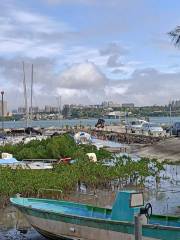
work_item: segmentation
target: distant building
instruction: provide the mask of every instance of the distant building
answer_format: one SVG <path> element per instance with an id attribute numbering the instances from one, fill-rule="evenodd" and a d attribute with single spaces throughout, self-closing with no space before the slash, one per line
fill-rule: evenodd
<path id="1" fill-rule="evenodd" d="M 103 102 L 102 103 L 102 107 L 105 108 L 109 107 L 109 102 L 105 101 Z"/>
<path id="2" fill-rule="evenodd" d="M 24 107 L 18 107 L 18 112 L 17 110 L 18 114 L 25 114 L 26 112 L 26 108 Z"/>
<path id="3" fill-rule="evenodd" d="M 134 108 L 135 107 L 134 103 L 123 103 L 122 106 L 124 108 Z"/>
<path id="4" fill-rule="evenodd" d="M 63 106 L 63 108 L 62 113 L 65 118 L 70 118 L 71 116 L 71 109 L 70 105 L 67 104 Z"/>
<path id="5" fill-rule="evenodd" d="M 180 107 L 180 100 L 175 100 L 177 101 L 172 101 L 171 105 L 172 109 L 179 109 Z"/>
<path id="6" fill-rule="evenodd" d="M 7 108 L 7 101 L 3 101 L 3 104 L 4 116 L 7 116 L 8 113 Z M 2 116 L 2 101 L 0 101 L 0 116 Z"/>
<path id="7" fill-rule="evenodd" d="M 85 106 L 81 104 L 76 105 L 78 104 L 72 104 L 68 106 L 72 109 L 81 109 L 85 108 Z"/>
<path id="8" fill-rule="evenodd" d="M 103 103 L 101 104 L 103 108 L 109 108 L 109 107 L 111 108 L 115 107 L 113 108 L 117 107 L 121 107 L 122 106 L 118 103 L 115 103 L 111 101 L 103 101 L 105 102 L 101 102 Z"/>
<path id="9" fill-rule="evenodd" d="M 121 119 L 119 118 L 124 116 L 124 112 L 116 111 L 112 111 L 114 112 L 110 112 L 105 115 L 106 118 L 111 119 Z"/>
<path id="10" fill-rule="evenodd" d="M 59 108 L 57 107 L 46 105 L 44 111 L 46 113 L 55 113 L 59 112 Z"/>
<path id="11" fill-rule="evenodd" d="M 12 114 L 17 114 L 18 113 L 17 109 L 13 109 L 12 112 Z"/>
<path id="12" fill-rule="evenodd" d="M 39 108 L 37 107 L 32 107 L 32 113 L 38 113 L 39 112 Z M 31 112 L 31 107 L 29 107 L 29 112 Z"/>
<path id="13" fill-rule="evenodd" d="M 59 112 L 59 108 L 57 107 L 52 107 L 51 110 L 52 113 L 58 113 Z"/>

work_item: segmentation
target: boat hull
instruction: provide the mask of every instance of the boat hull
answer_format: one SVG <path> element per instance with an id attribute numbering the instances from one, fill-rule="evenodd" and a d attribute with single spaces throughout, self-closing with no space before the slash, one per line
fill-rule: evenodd
<path id="1" fill-rule="evenodd" d="M 32 216 L 26 215 L 26 217 L 29 222 L 33 227 L 35 229 L 42 235 L 50 239 L 57 240 L 63 239 L 66 240 L 86 240 L 84 239 L 93 240 L 107 240 L 111 239 L 116 240 L 134 240 L 134 235 L 132 234 L 125 233 L 108 230 L 84 226 L 62 222 L 51 220 L 47 220 Z M 155 238 L 143 237 L 143 240 L 155 240 Z"/>
<path id="2" fill-rule="evenodd" d="M 24 206 L 18 204 L 14 204 L 25 216 L 30 224 L 39 232 L 43 235 L 51 239 L 62 239 L 85 240 L 107 240 L 111 239 L 116 240 L 134 240 L 134 226 L 133 222 L 117 221 L 105 218 L 94 218 L 92 213 L 92 217 L 83 216 L 77 215 L 73 215 L 73 213 L 63 213 L 63 208 L 61 213 L 49 209 L 49 202 L 47 202 L 46 208 L 44 204 L 44 209 L 33 208 L 32 205 Z M 153 224 L 143 225 L 142 232 L 142 240 L 167 240 L 174 239 L 172 240 L 180 239 L 180 235 L 179 220 L 177 221 L 174 226 L 166 226 Z M 38 202 L 41 204 L 38 206 L 42 206 L 41 201 L 36 200 L 36 204 Z M 33 200 L 29 201 L 33 204 Z M 76 204 L 75 206 L 79 208 Z M 103 213 L 106 214 L 106 212 Z"/>

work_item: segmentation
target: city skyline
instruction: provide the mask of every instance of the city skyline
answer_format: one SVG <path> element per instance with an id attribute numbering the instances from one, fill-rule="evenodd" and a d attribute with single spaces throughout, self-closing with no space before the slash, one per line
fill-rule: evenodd
<path id="1" fill-rule="evenodd" d="M 132 102 L 139 106 L 143 105 L 166 104 L 173 99 L 179 99 L 180 75 L 179 50 L 174 47 L 167 33 L 179 24 L 179 1 L 148 1 L 138 0 L 133 2 L 129 0 L 106 0 L 102 2 L 93 0 L 35 0 L 23 2 L 19 0 L 7 0 L 0 3 L 1 16 L 0 20 L 1 26 L 0 67 L 1 71 L 0 78 L 1 88 L 5 91 L 9 109 L 24 105 L 23 92 L 23 84 L 22 61 L 26 62 L 25 66 L 28 94 L 28 99 L 30 99 L 31 64 L 34 63 L 34 88 L 33 105 L 57 105 L 56 97 L 61 95 L 64 103 L 71 104 L 93 104 L 105 101 L 124 102 Z"/>

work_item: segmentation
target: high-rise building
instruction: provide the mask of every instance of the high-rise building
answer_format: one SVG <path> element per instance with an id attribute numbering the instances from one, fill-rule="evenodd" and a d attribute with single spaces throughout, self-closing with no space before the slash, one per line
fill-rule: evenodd
<path id="1" fill-rule="evenodd" d="M 45 113 L 51 113 L 51 106 L 47 105 L 45 107 Z"/>
<path id="2" fill-rule="evenodd" d="M 70 118 L 71 116 L 71 109 L 70 105 L 66 104 L 67 105 L 64 105 L 62 112 L 63 116 L 66 118 Z"/>
<path id="3" fill-rule="evenodd" d="M 44 111 L 46 113 L 55 113 L 59 112 L 59 108 L 57 107 L 46 105 Z"/>
<path id="4" fill-rule="evenodd" d="M 134 103 L 124 103 L 123 102 L 122 107 L 127 108 L 134 108 L 135 107 Z"/>
<path id="5" fill-rule="evenodd" d="M 180 108 L 180 100 L 175 100 L 177 101 L 172 101 L 171 106 L 173 110 L 178 109 Z"/>
<path id="6" fill-rule="evenodd" d="M 39 108 L 37 107 L 32 107 L 32 113 L 38 113 L 39 112 Z M 29 107 L 29 112 L 31 112 L 31 107 Z"/>
<path id="7" fill-rule="evenodd" d="M 59 112 L 59 108 L 57 107 L 51 107 L 51 112 L 54 113 L 58 113 Z"/>
<path id="8" fill-rule="evenodd" d="M 25 114 L 26 112 L 26 108 L 24 107 L 18 107 L 18 114 Z"/>
<path id="9" fill-rule="evenodd" d="M 7 116 L 8 113 L 7 108 L 7 101 L 3 101 L 3 106 L 4 116 Z M 0 116 L 2 116 L 2 101 L 0 101 Z"/>
<path id="10" fill-rule="evenodd" d="M 106 102 L 102 102 L 101 106 L 102 104 L 102 107 L 107 108 L 120 107 L 122 106 L 118 103 L 115 103 L 111 101 L 104 101 Z"/>

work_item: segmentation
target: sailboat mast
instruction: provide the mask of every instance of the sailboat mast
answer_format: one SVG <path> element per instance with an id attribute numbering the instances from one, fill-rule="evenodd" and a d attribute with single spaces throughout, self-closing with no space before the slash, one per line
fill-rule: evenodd
<path id="1" fill-rule="evenodd" d="M 26 84 L 25 69 L 25 65 L 23 61 L 23 81 L 24 95 L 25 109 L 25 115 L 26 123 L 26 127 L 28 127 L 28 111 L 27 96 L 27 91 Z"/>
<path id="2" fill-rule="evenodd" d="M 32 66 L 31 79 L 31 102 L 30 115 L 31 123 L 32 125 L 33 115 L 33 80 L 34 82 L 33 76 L 34 72 L 33 74 L 33 63 Z"/>
<path id="3" fill-rule="evenodd" d="M 59 96 L 58 98 L 57 96 L 58 106 L 58 116 L 59 122 L 59 126 L 60 128 L 60 124 L 61 112 L 61 96 Z"/>
<path id="4" fill-rule="evenodd" d="M 169 105 L 169 110 L 170 124 L 170 135 L 172 135 L 172 103 L 170 100 Z"/>

